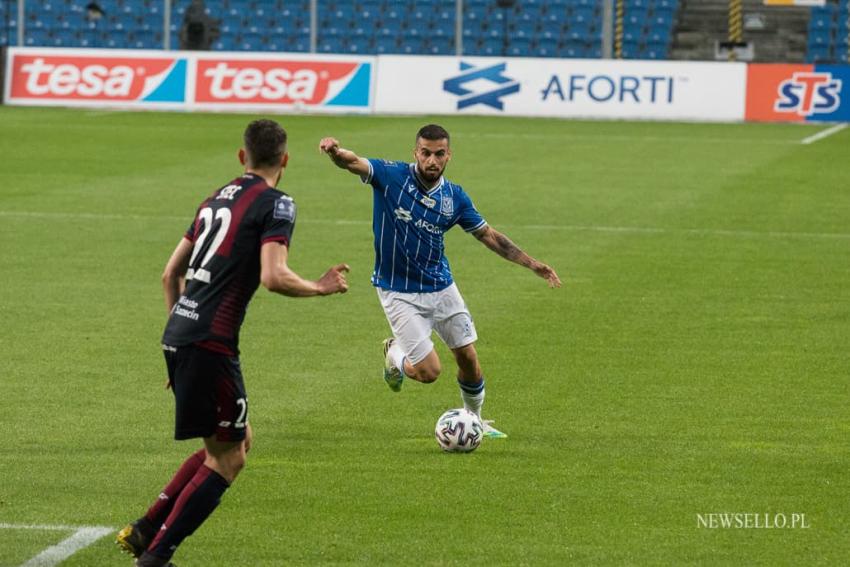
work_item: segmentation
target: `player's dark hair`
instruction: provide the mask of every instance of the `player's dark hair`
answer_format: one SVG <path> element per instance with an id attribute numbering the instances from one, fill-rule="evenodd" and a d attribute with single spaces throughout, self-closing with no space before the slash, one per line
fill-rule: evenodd
<path id="1" fill-rule="evenodd" d="M 267 119 L 259 119 L 250 123 L 246 129 L 243 137 L 246 150 L 248 154 L 248 161 L 252 167 L 275 167 L 279 165 L 282 156 L 286 149 L 287 136 L 286 132 L 277 122 Z"/>
<path id="2" fill-rule="evenodd" d="M 434 124 L 429 124 L 422 127 L 418 132 L 416 137 L 416 141 L 421 138 L 432 141 L 435 141 L 445 139 L 450 143 L 450 137 L 448 132 L 441 126 Z"/>

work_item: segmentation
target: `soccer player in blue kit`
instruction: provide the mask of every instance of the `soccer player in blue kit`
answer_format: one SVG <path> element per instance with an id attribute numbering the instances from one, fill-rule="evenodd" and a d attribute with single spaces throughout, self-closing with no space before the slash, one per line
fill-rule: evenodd
<path id="1" fill-rule="evenodd" d="M 500 256 L 527 268 L 548 282 L 551 287 L 559 287 L 561 282 L 554 269 L 528 255 L 503 234 L 488 225 L 460 186 L 445 179 L 443 175 L 451 156 L 449 133 L 441 126 L 430 124 L 421 128 L 416 137 L 413 163 L 363 158 L 344 148 L 332 137 L 322 138 L 319 148 L 339 167 L 358 175 L 373 188 L 373 227 L 376 258 L 372 279 L 394 337 L 384 341 L 384 378 L 393 391 L 400 391 L 405 376 L 423 383 L 435 382 L 441 371 L 441 364 L 430 337 L 434 330 L 451 350 L 458 366 L 458 382 L 464 407 L 480 416 L 485 394 L 485 382 L 474 346 L 477 336 L 473 320 L 453 280 L 448 261 L 444 254 L 444 233 L 452 227 L 458 225 Z M 494 427 L 491 420 L 483 420 L 485 438 L 503 438 L 508 436 Z"/>

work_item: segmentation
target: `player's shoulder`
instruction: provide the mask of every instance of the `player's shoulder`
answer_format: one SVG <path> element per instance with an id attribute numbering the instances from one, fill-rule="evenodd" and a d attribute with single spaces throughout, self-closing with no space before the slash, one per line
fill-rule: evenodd
<path id="1" fill-rule="evenodd" d="M 296 207 L 294 199 L 290 195 L 283 191 L 273 188 L 269 188 L 263 192 L 263 202 L 267 204 L 263 208 L 265 209 L 272 208 L 272 217 L 277 220 L 281 220 L 294 222 L 296 214 Z"/>
<path id="2" fill-rule="evenodd" d="M 294 201 L 293 197 L 287 193 L 279 189 L 272 187 L 268 187 L 264 189 L 261 196 L 265 198 L 274 200 L 279 199 L 284 199 Z"/>
<path id="3" fill-rule="evenodd" d="M 386 159 L 380 158 L 373 158 L 369 160 L 373 166 L 377 165 L 384 168 L 388 171 L 405 172 L 409 169 L 410 164 L 406 162 Z"/>
<path id="4" fill-rule="evenodd" d="M 466 196 L 466 192 L 460 184 L 444 178 L 444 185 L 446 192 L 447 192 L 455 196 Z"/>

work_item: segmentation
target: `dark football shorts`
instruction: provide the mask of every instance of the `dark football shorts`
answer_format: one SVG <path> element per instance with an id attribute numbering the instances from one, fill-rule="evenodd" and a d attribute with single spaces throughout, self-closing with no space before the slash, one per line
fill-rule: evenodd
<path id="1" fill-rule="evenodd" d="M 218 353 L 193 345 L 174 347 L 163 345 L 169 378 L 176 401 L 175 439 L 181 440 L 215 435 L 217 441 L 232 442 L 244 440 L 246 436 L 246 425 L 248 414 L 247 398 L 238 357 Z"/>

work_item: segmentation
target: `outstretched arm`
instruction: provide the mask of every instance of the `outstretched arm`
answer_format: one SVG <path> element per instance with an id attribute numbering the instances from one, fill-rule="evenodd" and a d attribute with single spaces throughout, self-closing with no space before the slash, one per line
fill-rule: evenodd
<path id="1" fill-rule="evenodd" d="M 349 270 L 349 266 L 345 264 L 339 264 L 329 269 L 319 280 L 313 281 L 304 279 L 287 266 L 288 248 L 279 242 L 268 242 L 261 247 L 261 282 L 268 290 L 285 295 L 295 297 L 307 297 L 319 295 L 329 295 L 335 293 L 346 293 L 348 286 L 344 273 Z"/>
<path id="2" fill-rule="evenodd" d="M 551 288 L 561 287 L 561 281 L 553 268 L 536 260 L 523 251 L 506 236 L 486 224 L 485 226 L 472 234 L 488 248 L 504 258 L 527 268 L 531 270 L 540 277 L 547 280 Z"/>
<path id="3" fill-rule="evenodd" d="M 359 175 L 363 177 L 369 174 L 370 167 L 368 161 L 364 158 L 360 157 L 352 151 L 340 147 L 338 140 L 331 137 L 326 137 L 321 140 L 319 147 L 320 151 L 328 155 L 333 163 L 338 167 Z"/>

